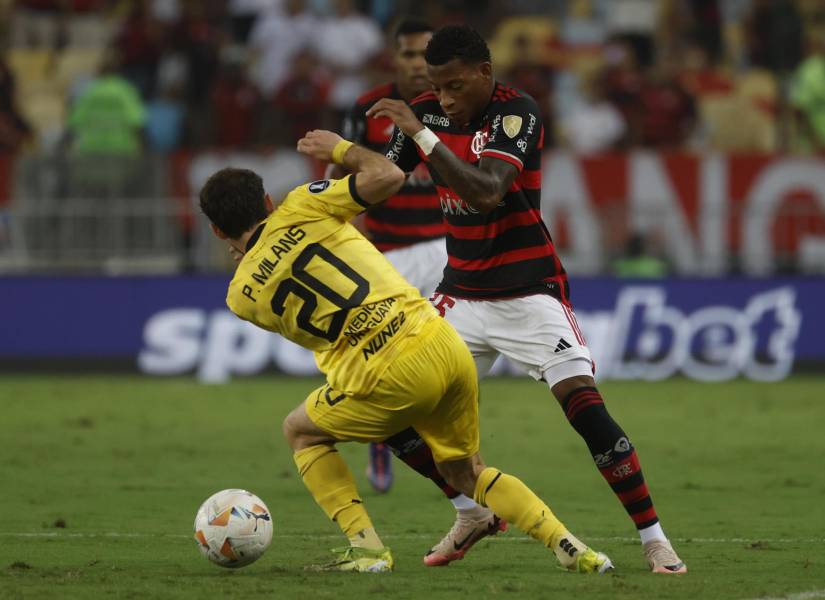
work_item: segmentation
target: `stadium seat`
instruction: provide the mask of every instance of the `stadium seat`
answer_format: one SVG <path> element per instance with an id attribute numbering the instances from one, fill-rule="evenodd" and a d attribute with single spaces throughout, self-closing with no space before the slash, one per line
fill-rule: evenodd
<path id="1" fill-rule="evenodd" d="M 64 97 L 68 98 L 75 91 L 78 84 L 93 77 L 99 70 L 104 54 L 104 48 L 68 48 L 60 53 L 56 61 L 56 71 L 55 75 L 62 90 Z"/>
<path id="2" fill-rule="evenodd" d="M 736 88 L 734 94 L 708 96 L 699 100 L 699 111 L 707 130 L 708 141 L 713 148 L 725 151 L 746 151 L 771 152 L 777 149 L 778 139 L 776 127 L 775 112 L 777 97 L 776 82 L 770 74 L 764 71 L 753 70 L 736 80 Z"/>
<path id="3" fill-rule="evenodd" d="M 496 30 L 495 34 L 489 45 L 496 67 L 503 70 L 507 69 L 515 60 L 514 48 L 516 39 L 523 36 L 528 36 L 530 43 L 532 58 L 537 62 L 542 62 L 542 57 L 547 46 L 557 35 L 558 28 L 556 22 L 549 17 L 537 16 L 523 16 L 508 18 L 502 22 Z"/>
<path id="4" fill-rule="evenodd" d="M 16 49 L 9 52 L 8 61 L 16 80 L 18 98 L 25 98 L 25 102 L 19 102 L 20 109 L 36 131 L 38 140 L 48 146 L 61 137 L 66 116 L 63 90 L 56 77 L 56 64 L 53 53 L 47 50 Z"/>

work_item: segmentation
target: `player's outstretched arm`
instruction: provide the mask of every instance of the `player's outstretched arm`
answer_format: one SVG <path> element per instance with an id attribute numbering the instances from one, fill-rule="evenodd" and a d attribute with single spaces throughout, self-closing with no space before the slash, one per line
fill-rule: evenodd
<path id="1" fill-rule="evenodd" d="M 341 165 L 350 172 L 354 173 L 356 189 L 360 198 L 368 204 L 376 204 L 397 193 L 404 183 L 405 175 L 400 169 L 384 156 L 357 145 L 348 143 L 341 144 L 346 141 L 334 132 L 323 130 L 314 130 L 307 133 L 298 143 L 297 151 L 324 161 L 331 161 Z"/>
<path id="2" fill-rule="evenodd" d="M 432 165 L 453 191 L 472 207 L 483 213 L 491 212 L 502 199 L 518 175 L 518 168 L 504 161 L 490 158 L 482 158 L 478 168 L 459 158 L 428 129 L 422 124 L 408 105 L 402 101 L 384 98 L 375 103 L 367 112 L 368 117 L 389 117 L 399 129 L 414 140 L 428 157 Z"/>

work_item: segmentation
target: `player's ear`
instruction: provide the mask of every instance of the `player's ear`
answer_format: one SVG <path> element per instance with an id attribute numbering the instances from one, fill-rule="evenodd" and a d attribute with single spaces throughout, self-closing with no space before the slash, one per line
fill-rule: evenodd
<path id="1" fill-rule="evenodd" d="M 269 193 L 265 194 L 265 208 L 268 215 L 274 211 L 274 203 L 270 195 Z"/>
<path id="2" fill-rule="evenodd" d="M 228 239 L 228 236 L 220 229 L 213 223 L 210 223 L 210 226 L 215 236 L 222 240 L 224 240 Z"/>
<path id="3" fill-rule="evenodd" d="M 487 79 L 492 78 L 492 66 L 491 62 L 485 62 L 480 63 L 479 67 L 479 71 L 483 77 Z"/>

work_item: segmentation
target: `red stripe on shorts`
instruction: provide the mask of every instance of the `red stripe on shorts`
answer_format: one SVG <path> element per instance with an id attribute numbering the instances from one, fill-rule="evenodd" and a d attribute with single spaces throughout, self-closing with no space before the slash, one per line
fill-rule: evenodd
<path id="1" fill-rule="evenodd" d="M 562 304 L 563 309 L 566 317 L 574 333 L 579 344 L 586 347 L 586 343 L 583 336 L 580 331 L 574 313 L 566 306 Z"/>

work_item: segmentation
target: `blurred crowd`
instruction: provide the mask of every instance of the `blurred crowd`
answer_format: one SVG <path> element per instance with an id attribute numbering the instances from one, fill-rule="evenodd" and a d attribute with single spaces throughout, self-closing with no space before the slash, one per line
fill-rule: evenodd
<path id="1" fill-rule="evenodd" d="M 423 16 L 436 27 L 459 20 L 476 26 L 491 44 L 497 78 L 528 92 L 540 103 L 551 147 L 565 147 L 584 154 L 634 148 L 763 152 L 815 152 L 825 150 L 825 2 L 818 0 L 79 0 L 0 0 L 0 152 L 68 150 L 77 155 L 123 155 L 221 148 L 262 150 L 291 145 L 310 127 L 338 128 L 343 114 L 365 89 L 392 78 L 390 31 L 399 15 Z"/>

